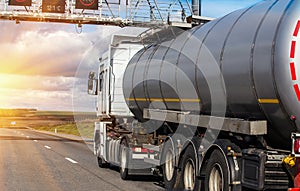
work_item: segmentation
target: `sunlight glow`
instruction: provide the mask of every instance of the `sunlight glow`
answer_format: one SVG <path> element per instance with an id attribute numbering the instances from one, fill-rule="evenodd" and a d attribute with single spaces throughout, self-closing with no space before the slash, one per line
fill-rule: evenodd
<path id="1" fill-rule="evenodd" d="M 14 79 L 12 75 L 0 74 L 0 86 L 1 90 L 3 88 L 12 88 L 12 87 L 14 84 Z"/>

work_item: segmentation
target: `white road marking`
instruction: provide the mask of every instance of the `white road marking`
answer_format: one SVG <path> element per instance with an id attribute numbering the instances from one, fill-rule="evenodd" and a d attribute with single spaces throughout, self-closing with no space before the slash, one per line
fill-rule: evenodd
<path id="1" fill-rule="evenodd" d="M 51 149 L 51 147 L 46 145 L 44 147 L 48 149 Z"/>
<path id="2" fill-rule="evenodd" d="M 78 162 L 70 158 L 66 157 L 65 158 L 65 159 L 74 164 L 77 164 Z"/>
<path id="3" fill-rule="evenodd" d="M 37 140 L 33 140 L 35 142 L 39 142 Z"/>

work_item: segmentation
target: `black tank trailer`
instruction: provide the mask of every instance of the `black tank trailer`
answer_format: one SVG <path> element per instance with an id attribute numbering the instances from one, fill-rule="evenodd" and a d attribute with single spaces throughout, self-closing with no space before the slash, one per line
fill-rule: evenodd
<path id="1" fill-rule="evenodd" d="M 300 55 L 296 53 L 300 47 L 300 31 L 300 2 L 295 0 L 268 0 L 256 4 L 248 8 L 236 11 L 206 24 L 192 29 L 164 42 L 154 44 L 138 52 L 131 60 L 126 69 L 123 81 L 124 95 L 129 107 L 137 119 L 144 122 L 143 110 L 147 108 L 183 111 L 199 114 L 222 116 L 252 120 L 268 120 L 267 140 L 276 148 L 290 148 L 291 132 L 299 130 L 300 108 L 300 75 Z"/>

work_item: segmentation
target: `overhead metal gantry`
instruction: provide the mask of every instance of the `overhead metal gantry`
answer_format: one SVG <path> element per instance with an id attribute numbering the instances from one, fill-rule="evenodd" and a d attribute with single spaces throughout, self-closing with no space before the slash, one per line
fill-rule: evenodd
<path id="1" fill-rule="evenodd" d="M 15 20 L 17 24 L 22 21 L 45 22 L 71 23 L 80 25 L 84 24 L 105 25 L 112 25 L 124 27 L 126 26 L 149 27 L 155 27 L 165 25 L 184 27 L 190 28 L 194 25 L 198 25 L 211 20 L 211 18 L 203 17 L 193 14 L 198 11 L 196 5 L 188 0 L 174 0 L 170 1 L 164 0 L 0 0 L 0 20 Z"/>

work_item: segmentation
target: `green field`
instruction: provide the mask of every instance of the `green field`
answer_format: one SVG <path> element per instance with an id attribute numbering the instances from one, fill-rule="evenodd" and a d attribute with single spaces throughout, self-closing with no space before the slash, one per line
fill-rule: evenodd
<path id="1" fill-rule="evenodd" d="M 68 111 L 43 111 L 20 109 L 12 110 L 6 109 L 0 109 L 0 128 L 32 128 L 37 130 L 41 130 L 55 132 L 55 129 L 59 133 L 71 134 L 84 137 L 91 138 L 93 137 L 94 125 L 95 120 L 96 122 L 96 114 L 91 112 L 79 112 L 75 113 Z"/>

